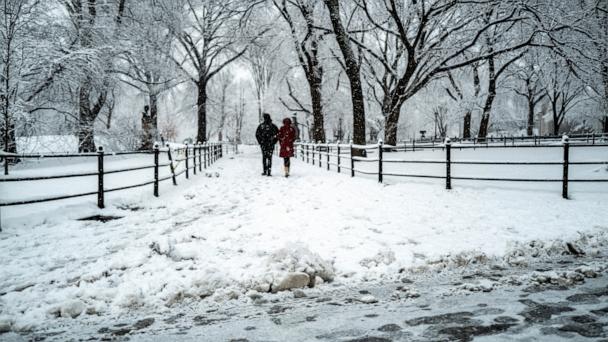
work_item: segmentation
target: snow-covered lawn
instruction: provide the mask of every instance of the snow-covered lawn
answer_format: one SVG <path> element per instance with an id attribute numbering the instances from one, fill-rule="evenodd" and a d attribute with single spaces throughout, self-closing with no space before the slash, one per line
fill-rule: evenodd
<path id="1" fill-rule="evenodd" d="M 280 281 L 288 271 L 302 271 L 337 283 L 349 285 L 363 281 L 397 277 L 400 271 L 431 265 L 482 261 L 486 258 L 524 258 L 529 251 L 522 244 L 536 240 L 535 248 L 550 250 L 561 241 L 587 242 L 587 251 L 600 247 L 608 235 L 608 192 L 602 191 L 576 193 L 575 200 L 561 200 L 558 191 L 524 191 L 497 187 L 457 186 L 450 192 L 437 184 L 404 180 L 381 184 L 364 177 L 351 178 L 297 161 L 292 163 L 292 178 L 280 177 L 281 161 L 275 158 L 274 177 L 261 177 L 261 159 L 256 149 L 247 149 L 243 155 L 229 156 L 217 162 L 209 171 L 220 177 L 199 176 L 186 180 L 181 177 L 177 188 L 165 183 L 160 198 L 153 198 L 148 188 L 113 196 L 103 211 L 95 209 L 95 198 L 84 198 L 77 202 L 65 202 L 2 209 L 3 231 L 0 235 L 0 323 L 9 322 L 13 330 L 27 330 L 50 321 L 82 312 L 91 315 L 118 315 L 144 308 L 161 311 L 175 303 L 192 300 L 228 300 L 253 289 L 264 290 Z M 93 213 L 124 217 L 107 223 L 74 220 Z"/>

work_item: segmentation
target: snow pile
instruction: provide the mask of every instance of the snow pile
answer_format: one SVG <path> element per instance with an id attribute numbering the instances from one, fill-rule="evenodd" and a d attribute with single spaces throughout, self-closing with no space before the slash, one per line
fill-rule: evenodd
<path id="1" fill-rule="evenodd" d="M 265 278 L 272 277 L 272 288 L 278 286 L 280 282 L 288 273 L 295 272 L 299 272 L 307 274 L 312 280 L 318 277 L 324 282 L 329 282 L 333 280 L 335 276 L 334 267 L 332 263 L 322 259 L 319 255 L 310 251 L 307 246 L 301 243 L 292 243 L 278 250 L 271 254 L 268 258 L 268 270 Z M 310 283 L 314 286 L 314 281 Z"/>

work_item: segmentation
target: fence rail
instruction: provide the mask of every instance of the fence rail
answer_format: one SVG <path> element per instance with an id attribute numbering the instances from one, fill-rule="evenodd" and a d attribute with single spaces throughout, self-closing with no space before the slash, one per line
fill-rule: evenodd
<path id="1" fill-rule="evenodd" d="M 0 183 L 11 182 L 21 182 L 42 181 L 67 178 L 86 177 L 97 176 L 97 190 L 88 192 L 66 195 L 60 195 L 38 198 L 0 202 L 0 207 L 23 205 L 61 200 L 87 196 L 97 195 L 97 204 L 99 208 L 105 208 L 105 193 L 119 191 L 153 185 L 153 195 L 157 198 L 159 194 L 158 188 L 160 182 L 172 179 L 174 185 L 177 185 L 177 177 L 185 173 L 186 178 L 190 178 L 190 169 L 195 174 L 205 169 L 224 155 L 224 143 L 206 143 L 202 144 L 188 145 L 178 148 L 172 148 L 168 145 L 162 149 L 156 144 L 153 150 L 128 152 L 106 153 L 100 146 L 97 153 L 71 154 L 4 154 L 4 157 L 27 159 L 52 158 L 66 158 L 70 157 L 81 158 L 97 158 L 97 172 L 85 172 L 44 176 L 20 177 L 6 177 L 0 178 Z M 105 175 L 136 171 L 154 169 L 152 180 L 110 188 L 104 187 Z M 153 155 L 153 164 L 142 166 L 105 170 L 104 163 L 106 156 L 119 156 L 131 155 Z M 159 168 L 170 166 L 170 175 L 165 177 L 159 177 Z M 169 161 L 168 163 L 159 163 L 159 153 L 166 153 Z M 181 162 L 185 162 L 185 169 L 176 173 L 177 165 Z M 183 154 L 183 158 L 172 159 L 172 153 Z"/>
<path id="2" fill-rule="evenodd" d="M 412 144 L 412 151 L 428 149 L 440 149 L 445 152 L 445 158 L 440 160 L 384 159 L 385 152 L 408 152 L 407 143 L 395 146 L 382 144 L 382 141 L 373 145 L 336 144 L 302 143 L 297 143 L 296 151 L 302 161 L 322 167 L 324 156 L 328 171 L 333 165 L 340 174 L 342 169 L 349 170 L 352 178 L 357 174 L 378 176 L 378 182 L 383 182 L 384 176 L 414 178 L 445 179 L 446 189 L 452 189 L 452 180 L 507 182 L 553 182 L 562 184 L 562 197 L 568 200 L 568 183 L 601 183 L 608 182 L 608 179 L 570 179 L 569 174 L 570 165 L 608 165 L 608 160 L 570 161 L 570 148 L 608 146 L 608 140 L 606 145 L 599 140 L 608 138 L 608 136 L 604 135 L 599 138 L 595 135 L 592 139 L 592 144 L 583 143 L 580 137 L 574 144 L 568 136 L 562 136 L 559 143 L 546 144 L 506 146 L 507 147 L 542 147 L 559 148 L 563 150 L 563 159 L 559 161 L 495 161 L 473 160 L 452 160 L 452 149 L 478 148 L 480 146 L 456 144 L 448 139 L 443 143 L 423 146 Z M 488 177 L 476 177 L 454 176 L 452 172 L 452 165 L 503 165 L 540 166 L 561 166 L 562 178 L 534 178 Z M 384 168 L 385 164 L 436 164 L 445 165 L 444 175 L 417 174 L 396 172 L 386 172 Z M 377 171 L 364 170 L 356 167 L 356 163 L 377 163 Z M 486 144 L 483 148 L 501 148 L 505 145 Z M 369 151 L 377 151 L 377 157 L 372 158 L 366 157 Z M 348 159 L 350 167 L 343 165 L 343 159 Z M 335 162 L 331 161 L 330 157 L 335 157 Z M 364 157 L 358 156 L 363 153 Z"/>
<path id="3" fill-rule="evenodd" d="M 491 136 L 484 138 L 478 138 L 476 137 L 468 139 L 456 138 L 449 138 L 454 146 L 457 144 L 461 147 L 478 148 L 501 145 L 504 147 L 511 147 L 515 146 L 522 147 L 530 147 L 547 146 L 561 144 L 562 136 Z M 608 133 L 586 133 L 582 134 L 573 134 L 568 136 L 571 144 L 591 146 L 597 146 L 608 145 Z M 398 146 L 416 150 L 416 149 L 431 148 L 443 145 L 445 139 L 414 139 L 407 141 L 402 141 Z"/>

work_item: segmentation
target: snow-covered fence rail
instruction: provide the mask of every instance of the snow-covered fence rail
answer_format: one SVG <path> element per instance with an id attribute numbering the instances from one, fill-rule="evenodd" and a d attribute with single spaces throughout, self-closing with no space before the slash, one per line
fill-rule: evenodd
<path id="1" fill-rule="evenodd" d="M 91 172 L 79 172 L 45 175 L 23 176 L 5 176 L 0 178 L 0 183 L 6 183 L 44 181 L 69 178 L 76 178 L 97 176 L 97 191 L 87 191 L 68 195 L 62 194 L 36 198 L 21 198 L 16 200 L 0 201 L 0 207 L 5 207 L 55 201 L 72 198 L 97 195 L 97 204 L 99 208 L 105 208 L 105 193 L 113 192 L 153 185 L 153 195 L 159 197 L 159 183 L 167 180 L 172 179 L 173 185 L 177 185 L 177 178 L 184 173 L 186 178 L 190 178 L 190 172 L 195 175 L 205 169 L 224 155 L 223 143 L 205 143 L 203 144 L 188 145 L 184 147 L 172 148 L 168 145 L 162 149 L 156 144 L 154 149 L 149 151 L 117 152 L 105 153 L 102 147 L 95 153 L 67 154 L 10 154 L 11 158 L 23 159 L 60 158 L 96 158 L 97 171 Z M 144 182 L 132 183 L 124 183 L 119 186 L 108 188 L 104 185 L 106 176 L 116 174 L 153 169 L 153 178 Z M 113 156 L 134 156 L 136 155 L 152 155 L 154 160 L 150 164 L 117 168 L 106 169 L 104 163 L 107 158 Z M 159 171 L 166 167 L 170 167 L 170 175 L 159 177 Z M 160 153 L 166 153 L 168 162 L 160 162 Z M 180 170 L 179 165 L 184 162 L 184 167 Z"/>
<path id="2" fill-rule="evenodd" d="M 506 148 L 517 147 L 536 147 L 549 146 L 561 143 L 562 136 L 490 136 L 482 139 L 476 137 L 469 139 L 451 138 L 452 144 L 462 146 L 469 146 L 473 148 L 497 148 L 502 147 Z M 584 134 L 569 135 L 571 145 L 577 144 L 577 146 L 608 146 L 608 133 L 588 133 Z M 443 140 L 431 139 L 413 139 L 406 141 L 402 141 L 393 149 L 407 152 L 426 149 L 431 149 L 443 146 Z"/>
<path id="3" fill-rule="evenodd" d="M 562 197 L 568 199 L 568 188 L 570 183 L 608 183 L 608 173 L 602 178 L 597 177 L 589 178 L 571 178 L 570 171 L 571 166 L 596 165 L 605 166 L 608 172 L 608 158 L 601 160 L 572 160 L 570 154 L 571 148 L 599 148 L 608 149 L 608 145 L 599 143 L 589 144 L 579 141 L 573 144 L 569 138 L 564 136 L 560 142 L 546 145 L 522 145 L 508 146 L 514 149 L 535 147 L 539 150 L 547 148 L 562 150 L 562 159 L 546 161 L 542 160 L 495 160 L 453 159 L 453 150 L 474 150 L 480 147 L 473 145 L 454 143 L 447 139 L 444 143 L 431 146 L 419 146 L 416 151 L 432 150 L 445 152 L 442 159 L 418 159 L 404 156 L 412 156 L 416 154 L 408 153 L 405 145 L 392 146 L 380 143 L 371 145 L 298 143 L 296 150 L 300 159 L 305 162 L 321 168 L 324 163 L 329 171 L 333 165 L 338 173 L 342 173 L 343 169 L 350 171 L 351 178 L 358 174 L 370 176 L 376 176 L 379 182 L 383 182 L 386 176 L 393 177 L 439 179 L 444 180 L 446 189 L 452 189 L 452 180 L 473 181 L 504 182 L 546 183 L 561 183 Z M 486 174 L 471 176 L 454 174 L 453 166 L 514 166 L 529 167 L 534 166 L 559 168 L 561 172 L 556 176 L 556 170 L 551 169 L 552 177 L 540 174 L 535 177 L 514 177 L 504 172 L 497 174 Z M 436 172 L 410 172 L 404 167 L 392 167 L 390 171 L 385 168 L 395 165 L 443 165 L 444 171 L 440 173 Z M 488 144 L 484 149 L 500 148 L 505 146 Z M 354 153 L 357 149 L 365 151 L 364 157 L 359 157 L 360 153 Z M 538 157 L 536 150 L 532 150 L 532 157 Z M 605 158 L 608 154 L 599 154 Z"/>

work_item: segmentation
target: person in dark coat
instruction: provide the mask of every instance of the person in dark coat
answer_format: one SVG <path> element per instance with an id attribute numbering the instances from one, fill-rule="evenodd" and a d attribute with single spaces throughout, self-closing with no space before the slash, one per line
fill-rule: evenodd
<path id="1" fill-rule="evenodd" d="M 256 138 L 260 146 L 262 151 L 263 163 L 263 171 L 262 175 L 271 176 L 272 156 L 274 149 L 274 147 L 277 142 L 278 129 L 276 125 L 273 124 L 270 115 L 267 113 L 263 113 L 263 121 L 258 127 L 256 131 Z"/>
<path id="2" fill-rule="evenodd" d="M 296 129 L 293 127 L 291 119 L 285 118 L 283 121 L 283 126 L 279 129 L 278 138 L 280 145 L 280 157 L 284 159 L 284 167 L 285 177 L 289 177 L 290 167 L 290 158 L 294 156 L 294 142 L 296 139 Z"/>

